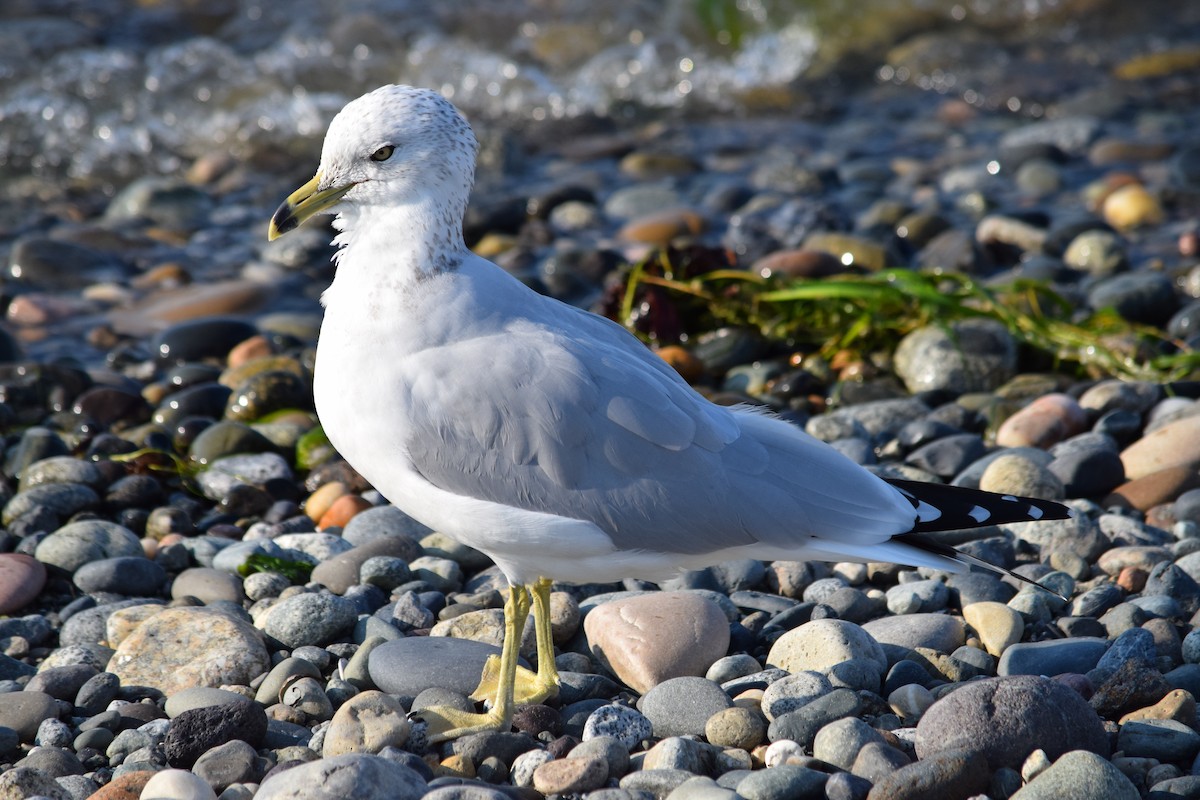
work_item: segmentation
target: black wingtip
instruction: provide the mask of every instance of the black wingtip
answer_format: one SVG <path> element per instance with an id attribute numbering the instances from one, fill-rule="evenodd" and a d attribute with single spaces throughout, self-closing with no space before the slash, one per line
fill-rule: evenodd
<path id="1" fill-rule="evenodd" d="M 908 498 L 918 512 L 913 530 L 918 533 L 963 529 L 1009 523 L 1068 519 L 1074 516 L 1074 510 L 1061 503 L 1029 497 L 988 492 L 976 489 L 890 478 L 884 479 Z"/>

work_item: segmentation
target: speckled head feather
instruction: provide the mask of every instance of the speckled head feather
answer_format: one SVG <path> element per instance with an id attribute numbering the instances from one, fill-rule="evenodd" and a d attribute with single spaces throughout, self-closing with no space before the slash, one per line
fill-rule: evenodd
<path id="1" fill-rule="evenodd" d="M 318 190 L 352 185 L 334 209 L 339 213 L 334 226 L 341 232 L 335 240 L 341 257 L 366 227 L 363 217 L 409 210 L 413 220 L 420 218 L 438 224 L 405 230 L 400 218 L 391 229 L 400 236 L 407 235 L 411 244 L 425 256 L 423 273 L 451 268 L 463 249 L 461 225 L 473 183 L 477 141 L 469 125 L 454 106 L 434 91 L 390 84 L 370 92 L 347 104 L 332 120 L 323 144 Z"/>

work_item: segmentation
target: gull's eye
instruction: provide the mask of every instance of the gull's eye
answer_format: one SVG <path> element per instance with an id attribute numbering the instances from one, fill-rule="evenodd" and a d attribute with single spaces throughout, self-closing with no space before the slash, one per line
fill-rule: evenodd
<path id="1" fill-rule="evenodd" d="M 370 158 L 374 161 L 381 162 L 388 160 L 394 154 L 395 147 L 391 145 L 386 145 L 379 148 L 371 154 Z"/>

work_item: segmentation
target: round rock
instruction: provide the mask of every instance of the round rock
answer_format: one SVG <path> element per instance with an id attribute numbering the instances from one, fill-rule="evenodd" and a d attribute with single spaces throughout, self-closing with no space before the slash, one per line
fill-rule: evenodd
<path id="1" fill-rule="evenodd" d="M 404 708 L 394 696 L 377 691 L 365 691 L 351 698 L 338 709 L 326 730 L 322 754 L 326 758 L 352 752 L 377 753 L 385 747 L 403 747 L 412 729 Z"/>
<path id="2" fill-rule="evenodd" d="M 46 571 L 44 565 L 29 555 L 13 553 L 2 553 L 0 557 L 0 615 L 9 615 L 27 605 L 37 597 L 46 581 Z"/>
<path id="3" fill-rule="evenodd" d="M 370 651 L 368 666 L 371 681 L 380 689 L 391 694 L 414 697 L 426 689 L 438 686 L 467 696 L 477 687 L 485 662 L 490 655 L 499 655 L 500 649 L 494 646 L 468 640 L 424 636 L 399 639 L 381 644 Z"/>
<path id="4" fill-rule="evenodd" d="M 197 686 L 219 687 L 224 684 L 247 685 L 269 667 L 270 660 L 259 633 L 248 623 L 212 609 L 189 607 L 166 609 L 146 619 L 119 645 L 107 669 L 117 675 L 122 685 L 154 686 L 169 695 L 181 690 Z"/>
<path id="5" fill-rule="evenodd" d="M 417 800 L 426 792 L 426 783 L 416 771 L 409 767 L 382 757 L 356 753 L 349 753 L 306 763 L 269 775 L 254 795 L 256 800 L 343 800 L 350 798 L 357 800 Z"/>
<path id="6" fill-rule="evenodd" d="M 326 592 L 307 592 L 292 596 L 280 601 L 270 609 L 261 625 L 264 632 L 291 648 L 307 645 L 323 645 L 335 640 L 338 634 L 351 628 L 357 619 L 357 609 L 352 601 Z"/>
<path id="7" fill-rule="evenodd" d="M 594 607 L 584 620 L 584 629 L 593 654 L 627 685 L 641 693 L 670 678 L 686 676 L 703 676 L 715 661 L 725 655 L 729 644 L 729 623 L 721 609 L 716 603 L 694 592 L 662 592 L 613 600 Z"/>
<path id="8" fill-rule="evenodd" d="M 121 525 L 100 520 L 85 520 L 63 526 L 38 543 L 35 555 L 38 561 L 72 574 L 86 563 L 109 558 L 133 556 L 145 556 L 142 546 L 136 535 Z"/>
<path id="9" fill-rule="evenodd" d="M 887 668 L 887 660 L 882 648 L 862 627 L 842 620 L 822 619 L 806 623 L 784 634 L 771 646 L 766 664 L 793 672 L 806 670 L 823 671 L 836 664 L 854 659 L 865 659 L 875 662 L 883 673 Z"/>
<path id="10" fill-rule="evenodd" d="M 1086 750 L 1075 750 L 1065 754 L 1011 796 L 1010 800 L 1095 800 L 1100 797 L 1106 800 L 1139 800 L 1141 794 L 1124 773 L 1108 760 Z"/>
<path id="11" fill-rule="evenodd" d="M 1080 695 L 1062 684 L 1040 676 L 1015 676 L 989 679 L 967 684 L 946 695 L 926 712 L 917 726 L 916 749 L 919 759 L 944 751 L 961 749 L 984 756 L 993 770 L 1004 765 L 1018 770 L 1032 750 L 1042 749 L 1053 759 L 1070 750 L 1085 749 L 1107 757 L 1110 748 L 1102 722 L 1094 711 Z"/>
<path id="12" fill-rule="evenodd" d="M 733 702 L 718 684 L 701 677 L 684 676 L 667 680 L 650 689 L 639 702 L 639 709 L 652 723 L 653 735 L 660 738 L 674 736 L 703 735 L 708 721 L 715 714 L 733 706 Z"/>

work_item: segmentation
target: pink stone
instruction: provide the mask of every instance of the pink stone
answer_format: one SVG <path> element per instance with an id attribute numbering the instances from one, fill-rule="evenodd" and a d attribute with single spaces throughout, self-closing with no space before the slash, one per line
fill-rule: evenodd
<path id="1" fill-rule="evenodd" d="M 725 655 L 729 642 L 729 622 L 718 605 L 703 596 L 689 592 L 666 592 L 615 600 L 598 606 L 585 617 L 584 628 L 593 654 L 628 686 L 641 693 L 670 678 L 686 676 L 702 676 L 717 659 Z"/>
<path id="2" fill-rule="evenodd" d="M 1075 399 L 1067 395 L 1055 393 L 1040 397 L 1005 420 L 1001 425 L 996 436 L 996 443 L 1003 447 L 1016 447 L 1029 446 L 1045 449 L 1086 429 L 1087 415 Z"/>
<path id="3" fill-rule="evenodd" d="M 44 565 L 28 555 L 10 553 L 0 554 L 0 614 L 9 614 L 22 608 L 34 600 L 43 588 L 47 577 Z"/>

